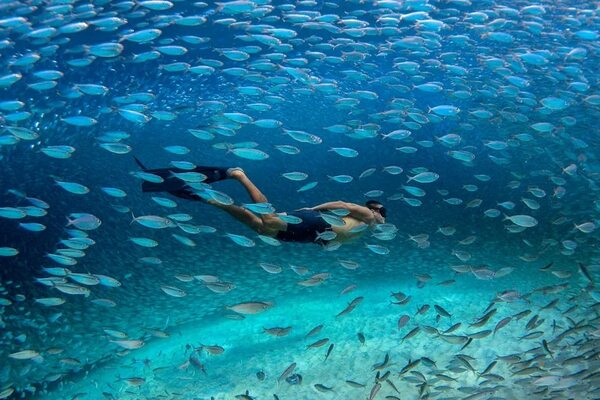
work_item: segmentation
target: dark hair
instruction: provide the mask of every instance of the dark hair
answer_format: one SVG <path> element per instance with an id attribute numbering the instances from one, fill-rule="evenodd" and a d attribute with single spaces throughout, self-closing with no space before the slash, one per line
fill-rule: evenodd
<path id="1" fill-rule="evenodd" d="M 387 214 L 387 211 L 383 205 L 383 204 L 378 201 L 374 200 L 370 200 L 365 203 L 365 204 L 367 208 L 378 211 L 382 217 L 386 218 Z"/>
<path id="2" fill-rule="evenodd" d="M 369 200 L 365 203 L 366 207 L 373 209 L 378 208 L 380 207 L 371 207 L 374 206 L 383 206 L 383 204 L 378 201 L 374 200 Z"/>

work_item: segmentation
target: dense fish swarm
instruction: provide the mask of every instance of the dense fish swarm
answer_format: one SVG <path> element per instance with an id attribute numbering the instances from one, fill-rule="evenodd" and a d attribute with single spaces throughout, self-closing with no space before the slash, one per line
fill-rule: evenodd
<path id="1" fill-rule="evenodd" d="M 0 3 L 0 391 L 0 399 L 482 399 L 600 399 L 600 310 L 598 228 L 600 224 L 600 60 L 599 5 L 594 1 L 454 0 L 240 0 L 217 2 L 170 0 L 14 0 Z M 352 228 L 363 239 L 343 244 L 333 231 L 320 232 L 315 244 L 282 243 L 270 235 L 253 233 L 218 210 L 234 203 L 257 216 L 277 214 L 288 225 L 303 222 L 285 211 L 337 200 L 363 203 L 375 198 L 389 210 L 386 223 Z M 242 166 L 270 200 L 250 203 L 235 181 L 208 184 L 197 165 Z M 162 184 L 166 178 L 137 165 L 132 155 L 154 168 L 174 167 L 173 177 L 198 191 L 208 205 L 160 193 L 142 194 L 140 184 Z M 345 225 L 348 212 L 343 206 L 320 215 L 332 228 Z"/>

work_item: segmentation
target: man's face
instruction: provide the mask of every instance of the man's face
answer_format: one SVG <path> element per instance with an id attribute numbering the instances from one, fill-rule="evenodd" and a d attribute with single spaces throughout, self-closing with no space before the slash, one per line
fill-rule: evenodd
<path id="1" fill-rule="evenodd" d="M 374 216 L 377 222 L 377 223 L 381 224 L 385 223 L 385 218 L 382 214 L 381 208 L 382 210 L 383 206 L 375 206 L 370 209 L 374 211 L 373 212 Z M 382 212 L 385 213 L 385 212 L 386 211 Z"/>

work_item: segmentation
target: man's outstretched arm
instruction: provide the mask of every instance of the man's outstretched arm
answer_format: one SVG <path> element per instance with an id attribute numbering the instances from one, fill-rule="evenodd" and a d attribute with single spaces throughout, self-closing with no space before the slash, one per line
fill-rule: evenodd
<path id="1" fill-rule="evenodd" d="M 316 211 L 326 210 L 337 209 L 347 209 L 346 204 L 348 204 L 342 201 L 331 201 L 333 202 L 328 202 L 312 207 L 308 208 Z"/>

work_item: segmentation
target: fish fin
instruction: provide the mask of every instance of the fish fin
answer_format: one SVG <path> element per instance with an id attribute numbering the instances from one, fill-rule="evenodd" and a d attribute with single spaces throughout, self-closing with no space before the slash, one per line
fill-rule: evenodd
<path id="1" fill-rule="evenodd" d="M 136 219 L 136 218 L 134 214 L 133 215 L 133 211 L 131 211 L 132 219 L 130 223 L 130 225 L 137 220 Z"/>

